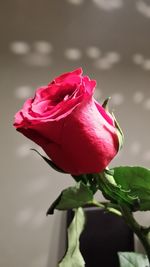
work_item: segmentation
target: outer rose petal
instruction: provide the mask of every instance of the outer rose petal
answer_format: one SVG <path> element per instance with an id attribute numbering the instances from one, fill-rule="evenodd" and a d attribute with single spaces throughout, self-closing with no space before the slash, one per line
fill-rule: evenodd
<path id="1" fill-rule="evenodd" d="M 66 119 L 63 127 L 62 136 L 62 140 L 61 147 L 53 143 L 44 148 L 45 151 L 57 165 L 65 171 L 76 175 L 86 173 L 94 173 L 102 171 L 109 163 L 113 159 L 116 154 L 118 150 L 118 139 L 117 134 L 115 128 L 108 123 L 98 111 L 93 100 L 92 103 L 88 103 L 85 107 L 80 107 L 70 116 Z"/>
<path id="2" fill-rule="evenodd" d="M 90 94 L 88 95 L 93 95 L 94 90 L 95 90 L 96 85 L 96 81 L 94 80 L 90 80 L 88 76 L 84 76 L 83 79 L 84 86 L 86 89 L 86 91 Z"/>
<path id="3" fill-rule="evenodd" d="M 114 121 L 112 115 L 111 117 L 109 113 L 108 115 L 108 113 L 94 98 L 94 102 L 99 112 L 103 117 L 110 125 L 115 126 Z"/>
<path id="4" fill-rule="evenodd" d="M 68 80 L 68 76 L 70 78 L 73 76 L 79 76 L 80 77 L 81 76 L 83 71 L 82 72 L 82 68 L 79 68 L 75 70 L 74 71 L 65 73 L 57 77 L 53 80 L 53 82 L 58 83 L 60 83 L 66 81 L 67 78 Z"/>

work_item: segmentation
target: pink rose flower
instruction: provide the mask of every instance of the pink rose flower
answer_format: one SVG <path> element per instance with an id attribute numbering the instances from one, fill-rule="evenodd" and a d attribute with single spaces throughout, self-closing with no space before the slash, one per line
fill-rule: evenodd
<path id="1" fill-rule="evenodd" d="M 109 163 L 114 157 L 118 151 L 119 147 L 119 141 L 113 117 L 93 98 L 93 93 L 96 85 L 96 81 L 90 80 L 88 76 L 82 76 L 82 69 L 78 69 L 74 71 L 66 73 L 56 78 L 48 85 L 37 89 L 34 98 L 31 98 L 26 101 L 23 107 L 16 115 L 14 125 L 17 130 L 36 143 L 41 146 L 46 153 L 57 166 L 68 173 L 76 175 L 91 173 L 98 173 L 107 167 Z"/>

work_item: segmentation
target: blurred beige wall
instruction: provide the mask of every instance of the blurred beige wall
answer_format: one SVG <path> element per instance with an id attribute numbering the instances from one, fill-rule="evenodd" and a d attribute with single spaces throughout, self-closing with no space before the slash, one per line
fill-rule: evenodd
<path id="1" fill-rule="evenodd" d="M 62 256 L 64 235 L 64 223 L 65 215 L 57 211 L 53 216 L 45 217 L 46 210 L 62 189 L 73 183 L 71 177 L 59 174 L 50 169 L 30 148 L 37 148 L 37 146 L 15 131 L 12 125 L 15 112 L 20 108 L 27 97 L 33 95 L 34 89 L 42 84 L 46 84 L 54 77 L 65 71 L 69 71 L 81 66 L 86 74 L 97 80 L 96 98 L 101 102 L 108 96 L 112 96 L 111 106 L 125 133 L 125 141 L 124 148 L 111 165 L 137 165 L 150 166 L 150 51 L 150 6 L 148 1 L 144 0 L 131 1 L 127 0 L 38 0 L 16 0 L 10 1 L 6 0 L 0 2 L 0 122 L 0 147 L 1 151 L 0 170 L 1 174 L 0 201 L 1 214 L 0 225 L 0 267 L 56 267 L 57 258 Z M 138 213 L 139 220 L 150 225 L 150 213 Z"/>

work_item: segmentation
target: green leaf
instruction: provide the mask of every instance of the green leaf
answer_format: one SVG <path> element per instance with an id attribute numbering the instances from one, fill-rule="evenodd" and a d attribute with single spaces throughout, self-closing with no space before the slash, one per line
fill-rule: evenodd
<path id="1" fill-rule="evenodd" d="M 149 267 L 149 262 L 147 256 L 142 254 L 131 252 L 119 252 L 118 255 L 119 255 L 120 267 Z"/>
<path id="2" fill-rule="evenodd" d="M 80 247 L 79 240 L 80 236 L 84 228 L 85 222 L 85 218 L 84 213 L 82 208 L 78 208 L 75 212 L 74 218 L 73 219 L 68 229 L 68 248 L 66 253 L 64 257 L 59 264 L 59 267 L 84 267 L 85 265 L 84 259 L 83 258 L 80 252 L 79 245 Z"/>
<path id="3" fill-rule="evenodd" d="M 128 207 L 133 209 L 136 204 L 137 206 L 138 199 L 134 194 L 133 196 L 129 190 L 125 190 L 120 184 L 118 185 L 114 179 L 114 170 L 105 170 L 101 173 L 95 175 L 99 175 L 97 181 L 99 185 L 99 188 L 102 192 L 105 198 L 113 202 L 114 203 L 125 203 Z"/>
<path id="4" fill-rule="evenodd" d="M 121 167 L 117 167 L 113 169 L 114 173 L 114 178 L 118 186 L 120 186 L 125 190 L 129 191 L 131 195 L 137 196 L 137 197 L 139 200 L 136 210 L 147 211 L 145 210 L 150 210 L 150 170 L 142 167 L 133 167 L 123 166 Z"/>
<path id="5" fill-rule="evenodd" d="M 52 215 L 53 214 L 55 209 L 57 209 L 57 203 L 58 205 L 61 200 L 62 192 L 57 198 L 51 205 L 48 209 L 46 213 L 47 217 L 48 215 Z"/>
<path id="6" fill-rule="evenodd" d="M 67 173 L 65 172 L 57 166 L 56 165 L 56 164 L 46 157 L 44 156 L 39 152 L 35 149 L 31 149 L 31 150 L 36 152 L 37 154 L 43 158 L 46 163 L 49 163 L 47 164 L 55 170 L 62 173 Z"/>
<path id="7" fill-rule="evenodd" d="M 91 190 L 85 184 L 81 182 L 78 182 L 75 187 L 70 187 L 62 191 L 60 195 L 50 207 L 47 212 L 47 216 L 48 214 L 52 214 L 54 211 L 54 209 L 63 210 L 71 209 L 80 207 L 92 202 L 93 200 L 93 194 Z"/>

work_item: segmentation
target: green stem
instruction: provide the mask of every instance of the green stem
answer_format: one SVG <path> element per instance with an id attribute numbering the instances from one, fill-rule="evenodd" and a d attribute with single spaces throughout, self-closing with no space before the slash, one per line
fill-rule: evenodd
<path id="1" fill-rule="evenodd" d="M 124 218 L 126 222 L 133 231 L 136 234 L 143 245 L 145 249 L 145 251 L 149 260 L 149 264 L 150 262 L 150 236 L 149 238 L 150 233 L 148 228 L 145 228 L 138 224 L 137 222 L 134 218 L 131 211 L 130 210 L 127 206 L 121 204 L 120 207 L 123 217 Z"/>

